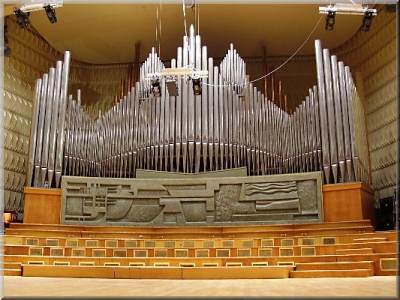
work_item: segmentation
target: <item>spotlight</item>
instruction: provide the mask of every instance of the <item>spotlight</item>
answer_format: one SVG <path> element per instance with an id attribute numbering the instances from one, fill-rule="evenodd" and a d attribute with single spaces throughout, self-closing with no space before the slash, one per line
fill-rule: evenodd
<path id="1" fill-rule="evenodd" d="M 335 23 L 335 18 L 336 12 L 331 10 L 329 11 L 328 12 L 326 18 L 325 30 L 330 31 L 332 31 Z"/>
<path id="2" fill-rule="evenodd" d="M 17 22 L 22 28 L 26 28 L 28 27 L 30 23 L 29 18 L 30 13 L 28 12 L 24 12 L 20 9 L 16 9 L 15 7 L 14 11 L 14 15 L 15 14 L 17 18 Z"/>
<path id="3" fill-rule="evenodd" d="M 371 26 L 374 14 L 373 15 L 373 11 L 367 10 L 364 15 L 364 17 L 362 23 L 361 30 L 365 32 L 369 30 Z"/>
<path id="4" fill-rule="evenodd" d="M 192 78 L 193 87 L 193 91 L 195 95 L 201 95 L 202 91 L 202 82 L 200 78 Z"/>
<path id="5" fill-rule="evenodd" d="M 361 28 L 362 31 L 368 31 L 371 25 L 373 17 L 377 15 L 377 9 L 369 8 L 360 4 L 338 3 L 336 4 L 323 7 L 319 7 L 319 13 L 327 14 L 326 18 L 326 22 L 325 29 L 329 31 L 333 30 L 335 22 L 335 18 L 336 14 L 351 15 L 364 15 L 363 22 Z"/>
<path id="6" fill-rule="evenodd" d="M 154 97 L 160 97 L 161 95 L 161 91 L 160 82 L 159 78 L 155 78 L 151 80 L 152 92 Z"/>
<path id="7" fill-rule="evenodd" d="M 172 78 L 166 78 L 166 82 L 165 80 L 166 86 L 170 97 L 171 96 L 178 96 L 179 94 L 177 83 L 176 79 Z"/>
<path id="8" fill-rule="evenodd" d="M 44 7 L 45 11 L 50 22 L 51 23 L 55 23 L 57 22 L 57 18 L 56 16 L 55 9 L 50 5 L 48 5 Z"/>

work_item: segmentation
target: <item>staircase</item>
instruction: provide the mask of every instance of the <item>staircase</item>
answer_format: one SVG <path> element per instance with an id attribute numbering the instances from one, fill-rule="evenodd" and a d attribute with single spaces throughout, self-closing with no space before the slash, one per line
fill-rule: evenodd
<path id="1" fill-rule="evenodd" d="M 378 275 L 396 275 L 397 264 L 396 251 L 396 231 L 375 232 L 369 221 L 361 221 L 307 224 L 240 226 L 218 227 L 162 227 L 156 228 L 53 225 L 39 224 L 10 224 L 4 237 L 4 276 L 66 277 L 189 279 L 275 278 L 346 277 L 364 277 Z"/>

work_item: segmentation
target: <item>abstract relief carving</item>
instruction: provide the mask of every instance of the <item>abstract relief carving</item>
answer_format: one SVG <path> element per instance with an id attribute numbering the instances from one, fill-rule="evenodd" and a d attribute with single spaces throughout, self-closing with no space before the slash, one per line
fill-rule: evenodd
<path id="1" fill-rule="evenodd" d="M 322 204 L 321 182 L 322 174 L 319 172 L 309 173 L 246 177 L 194 178 L 129 179 L 111 178 L 77 177 L 63 176 L 62 181 L 62 223 L 67 224 L 130 225 L 215 225 L 248 223 L 313 222 L 322 220 Z"/>

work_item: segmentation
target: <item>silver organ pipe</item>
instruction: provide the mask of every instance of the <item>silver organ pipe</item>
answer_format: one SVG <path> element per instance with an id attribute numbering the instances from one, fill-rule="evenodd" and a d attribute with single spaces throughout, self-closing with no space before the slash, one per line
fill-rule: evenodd
<path id="1" fill-rule="evenodd" d="M 146 78 L 147 74 L 159 72 L 165 68 L 154 48 L 140 68 L 139 81 L 108 111 L 101 113 L 95 119 L 90 116 L 82 105 L 81 92 L 77 91 L 76 97 L 68 94 L 68 84 L 70 52 L 65 53 L 64 61 L 60 61 L 37 81 L 33 114 L 27 182 L 28 186 L 45 187 L 59 187 L 61 175 L 84 176 L 119 177 L 130 178 L 135 177 L 137 168 L 179 172 L 194 173 L 246 166 L 249 175 L 260 175 L 319 171 L 323 172 L 326 183 L 357 181 L 369 182 L 368 152 L 365 148 L 365 125 L 361 103 L 349 69 L 326 49 L 322 49 L 321 41 L 315 41 L 317 84 L 309 89 L 304 101 L 291 113 L 282 109 L 282 103 L 268 98 L 249 82 L 245 63 L 232 44 L 223 60 L 217 67 L 212 58 L 207 56 L 207 47 L 201 45 L 200 35 L 195 36 L 193 25 L 189 36 L 183 36 L 183 46 L 177 48 L 177 58 L 171 61 L 171 68 L 190 67 L 208 72 L 208 76 L 202 79 L 202 91 L 200 95 L 193 93 L 193 80 L 182 77 L 175 78 L 179 94 L 169 95 L 165 77 L 160 78 L 160 96 L 153 95 L 151 83 Z"/>

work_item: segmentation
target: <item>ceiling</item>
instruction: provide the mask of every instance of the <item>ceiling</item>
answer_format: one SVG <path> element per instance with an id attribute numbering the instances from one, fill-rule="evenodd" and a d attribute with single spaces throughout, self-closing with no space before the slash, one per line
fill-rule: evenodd
<path id="1" fill-rule="evenodd" d="M 33 25 L 51 45 L 60 51 L 71 50 L 73 58 L 85 62 L 98 64 L 132 62 L 134 58 L 134 46 L 136 42 L 141 42 L 141 61 L 146 57 L 151 47 L 155 45 L 156 25 L 156 8 L 159 7 L 161 20 L 161 59 L 170 59 L 176 56 L 176 48 L 181 45 L 184 28 L 182 6 L 175 4 L 165 4 L 161 6 L 154 4 L 99 4 L 73 5 L 69 4 L 56 9 L 58 22 L 51 25 L 43 11 L 33 12 L 30 18 Z M 287 56 L 293 53 L 310 33 L 321 16 L 318 12 L 318 5 L 286 5 L 282 4 L 250 5 L 203 4 L 199 6 L 200 24 L 199 28 L 203 44 L 208 46 L 209 56 L 222 57 L 232 41 L 242 57 L 262 57 L 262 45 L 266 46 L 267 56 Z M 321 39 L 324 47 L 332 49 L 338 46 L 353 36 L 360 26 L 362 17 L 337 15 L 334 30 L 329 32 L 324 30 L 325 20 L 321 20 L 316 31 L 298 55 L 313 55 L 313 40 L 317 38 Z M 187 8 L 186 17 L 188 25 L 194 21 L 193 9 Z"/>

